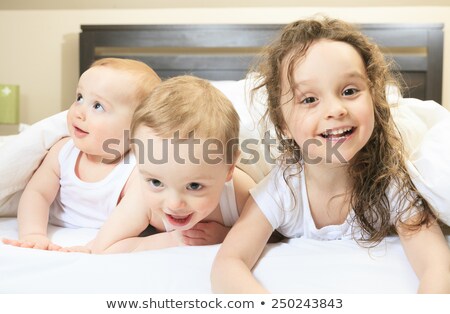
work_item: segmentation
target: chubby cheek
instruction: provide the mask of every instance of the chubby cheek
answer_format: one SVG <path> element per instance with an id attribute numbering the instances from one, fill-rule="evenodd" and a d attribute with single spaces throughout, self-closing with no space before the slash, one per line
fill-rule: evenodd
<path id="1" fill-rule="evenodd" d="M 197 222 L 198 222 L 204 219 L 208 216 L 216 209 L 219 204 L 220 200 L 220 195 L 218 196 L 210 197 L 200 200 L 194 201 L 189 204 L 192 209 L 197 213 L 196 218 Z"/>
<path id="2" fill-rule="evenodd" d="M 130 124 L 127 124 L 123 122 L 121 123 L 111 123 L 111 128 L 107 128 L 109 129 L 103 134 L 107 134 L 110 138 L 118 139 L 122 141 L 126 138 L 130 139 Z"/>
<path id="3" fill-rule="evenodd" d="M 219 202 L 219 201 L 214 198 L 208 198 L 204 199 L 191 202 L 190 207 L 201 215 L 207 215 L 216 207 Z"/>
<path id="4" fill-rule="evenodd" d="M 362 140 L 364 143 L 363 147 L 368 142 L 374 131 L 374 119 L 367 121 L 367 126 L 366 126 L 364 134 L 361 136 L 363 137 Z"/>
<path id="5" fill-rule="evenodd" d="M 318 146 L 319 139 L 315 138 L 314 134 L 313 134 L 307 130 L 311 130 L 311 126 L 306 123 L 302 120 L 298 119 L 300 120 L 294 121 L 289 126 L 289 131 L 288 136 L 294 140 L 301 149 L 305 148 L 312 151 L 317 150 Z"/>
<path id="6" fill-rule="evenodd" d="M 120 153 L 120 155 L 122 155 L 127 151 L 130 149 L 130 142 L 129 138 L 125 138 L 126 134 L 123 133 L 123 131 L 116 131 L 105 134 L 101 132 L 96 133 L 100 135 L 97 139 L 97 140 L 103 147 L 108 149 L 109 151 L 113 150 L 116 152 Z"/>
<path id="7" fill-rule="evenodd" d="M 367 106 L 366 110 L 362 110 L 358 113 L 361 118 L 360 124 L 362 129 L 361 136 L 362 136 L 362 140 L 368 141 L 372 134 L 374 130 L 375 124 L 375 118 L 373 108 L 372 106 Z"/>
<path id="8" fill-rule="evenodd" d="M 156 193 L 152 192 L 148 187 L 148 183 L 143 180 L 142 183 L 142 192 L 144 195 L 143 199 L 147 207 L 151 209 L 151 211 L 155 213 L 162 218 L 163 214 L 162 207 L 161 196 Z"/>
<path id="9" fill-rule="evenodd" d="M 72 126 L 74 118 L 73 117 L 73 111 L 71 106 L 67 114 L 66 121 L 68 128 L 68 129 L 71 134 L 72 130 Z"/>
<path id="10" fill-rule="evenodd" d="M 288 104 L 283 107 L 282 111 L 283 115 L 282 117 L 285 125 L 283 129 L 285 135 L 290 138 L 296 138 L 300 141 L 305 141 L 308 131 L 311 131 L 313 126 L 310 121 L 316 121 L 317 117 L 311 111 L 307 110 L 303 110 L 298 108 L 293 108 L 292 104 Z"/>

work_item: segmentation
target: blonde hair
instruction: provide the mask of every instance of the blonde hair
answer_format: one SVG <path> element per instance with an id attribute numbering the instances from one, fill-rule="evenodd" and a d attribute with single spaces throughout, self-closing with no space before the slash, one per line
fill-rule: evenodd
<path id="1" fill-rule="evenodd" d="M 94 61 L 90 68 L 97 67 L 107 67 L 128 73 L 132 76 L 135 82 L 134 91 L 133 95 L 135 102 L 133 105 L 136 107 L 140 104 L 147 98 L 150 93 L 161 81 L 159 77 L 154 71 L 153 69 L 143 62 L 131 59 L 113 58 L 105 58 Z"/>
<path id="2" fill-rule="evenodd" d="M 180 138 L 186 138 L 194 132 L 194 136 L 206 139 L 217 139 L 222 143 L 227 162 L 235 163 L 239 150 L 239 117 L 234 107 L 228 98 L 219 90 L 206 80 L 186 75 L 168 79 L 157 86 L 147 99 L 136 110 L 132 120 L 131 133 L 134 138 L 137 128 L 142 125 L 150 128 L 159 136 L 165 138 L 172 137 L 178 130 Z"/>
<path id="3" fill-rule="evenodd" d="M 296 166 L 301 170 L 302 151 L 295 141 L 285 139 L 286 122 L 281 109 L 283 103 L 281 103 L 282 89 L 281 84 L 282 66 L 286 64 L 289 85 L 294 95 L 294 83 L 293 75 L 296 65 L 304 57 L 311 44 L 318 40 L 325 39 L 347 43 L 353 47 L 362 58 L 368 77 L 370 92 L 373 100 L 375 121 L 374 130 L 368 142 L 356 155 L 349 165 L 349 173 L 354 186 L 350 194 L 350 204 L 355 214 L 355 221 L 361 228 L 361 238 L 365 241 L 377 244 L 391 231 L 390 220 L 391 210 L 386 191 L 394 186 L 399 190 L 400 207 L 407 207 L 398 213 L 394 222 L 403 224 L 402 216 L 416 206 L 421 210 L 414 224 L 407 225 L 411 229 L 418 229 L 421 225 L 430 223 L 434 217 L 430 206 L 416 189 L 407 171 L 404 159 L 404 148 L 392 118 L 389 105 L 386 99 L 386 84 L 398 85 L 379 47 L 352 25 L 343 21 L 324 17 L 295 21 L 285 27 L 278 38 L 263 51 L 260 62 L 256 70 L 260 75 L 260 84 L 255 88 L 255 92 L 265 86 L 268 96 L 268 105 L 265 116 L 269 118 L 274 125 L 277 136 L 280 141 L 283 158 L 297 160 Z M 290 178 L 285 176 L 285 181 Z"/>

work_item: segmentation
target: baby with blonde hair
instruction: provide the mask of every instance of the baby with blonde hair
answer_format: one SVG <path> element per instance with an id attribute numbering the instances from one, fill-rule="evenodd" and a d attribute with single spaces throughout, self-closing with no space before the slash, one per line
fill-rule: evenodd
<path id="1" fill-rule="evenodd" d="M 59 246 L 51 242 L 47 235 L 47 226 L 49 222 L 55 225 L 72 228 L 99 228 L 118 204 L 127 197 L 129 177 L 135 167 L 135 160 L 129 153 L 128 138 L 132 117 L 136 108 L 160 82 L 158 75 L 148 66 L 142 62 L 128 59 L 106 58 L 94 62 L 91 67 L 82 74 L 79 80 L 74 101 L 67 114 L 67 124 L 70 136 L 62 139 L 51 148 L 45 158 L 28 183 L 20 200 L 18 211 L 19 240 L 3 239 L 5 243 L 17 246 L 42 249 L 57 250 Z"/>
<path id="2" fill-rule="evenodd" d="M 250 177 L 235 166 L 239 155 L 239 117 L 230 101 L 206 80 L 190 76 L 182 76 L 169 79 L 158 86 L 135 112 L 131 128 L 133 149 L 137 162 L 137 170 L 130 189 L 133 196 L 127 203 L 121 203 L 101 229 L 92 246 L 92 253 L 128 252 L 163 248 L 182 245 L 201 245 L 221 243 L 230 228 L 237 219 L 249 195 L 248 190 L 255 185 Z M 149 225 L 153 226 L 159 233 L 145 237 L 137 237 Z"/>

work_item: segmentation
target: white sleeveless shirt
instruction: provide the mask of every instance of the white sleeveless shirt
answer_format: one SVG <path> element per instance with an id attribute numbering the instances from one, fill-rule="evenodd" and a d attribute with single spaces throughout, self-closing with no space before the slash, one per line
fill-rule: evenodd
<path id="1" fill-rule="evenodd" d="M 237 208 L 237 204 L 236 200 L 234 187 L 233 180 L 225 182 L 225 185 L 221 195 L 221 198 L 219 204 L 221 211 L 222 217 L 224 222 L 224 226 L 229 227 L 233 226 L 239 217 L 239 213 Z"/>
<path id="2" fill-rule="evenodd" d="M 50 213 L 49 222 L 54 225 L 71 228 L 100 228 L 112 212 L 117 205 L 122 190 L 136 164 L 135 155 L 128 153 L 120 162 L 106 177 L 99 181 L 95 182 L 85 182 L 79 179 L 75 172 L 75 167 L 80 151 L 74 144 L 73 140 L 69 140 L 62 148 L 59 154 L 58 158 L 60 165 L 60 188 L 56 198 L 50 208 Z"/>

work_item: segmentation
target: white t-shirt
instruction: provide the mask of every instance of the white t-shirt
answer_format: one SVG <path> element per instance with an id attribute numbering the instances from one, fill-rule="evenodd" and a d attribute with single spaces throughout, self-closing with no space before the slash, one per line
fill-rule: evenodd
<path id="1" fill-rule="evenodd" d="M 355 213 L 351 210 L 344 224 L 339 225 L 329 225 L 318 229 L 313 220 L 309 204 L 305 180 L 304 171 L 299 172 L 298 167 L 291 167 L 286 170 L 286 175 L 287 181 L 285 181 L 283 174 L 284 168 L 277 165 L 272 170 L 257 186 L 249 191 L 258 206 L 270 223 L 274 229 L 276 229 L 287 238 L 305 237 L 318 240 L 328 240 L 349 239 L 360 234 L 360 227 L 350 225 Z M 391 213 L 391 224 L 393 223 L 398 211 L 407 205 L 399 206 L 399 195 L 394 188 L 390 188 L 387 192 L 387 197 L 390 203 Z M 403 221 L 417 211 L 414 210 L 401 217 Z"/>

